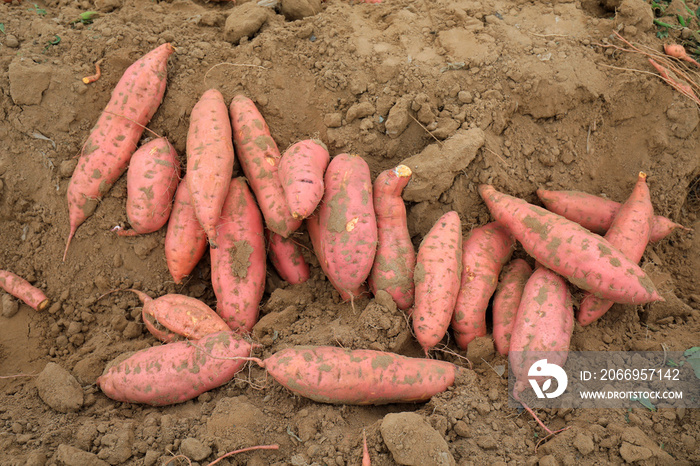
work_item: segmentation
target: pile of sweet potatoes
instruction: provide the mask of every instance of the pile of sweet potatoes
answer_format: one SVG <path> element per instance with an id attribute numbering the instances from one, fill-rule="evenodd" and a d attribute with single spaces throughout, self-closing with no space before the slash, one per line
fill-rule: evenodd
<path id="1" fill-rule="evenodd" d="M 411 178 L 411 170 L 404 164 L 377 174 L 373 181 L 368 163 L 356 154 L 331 155 L 319 139 L 300 140 L 281 153 L 254 101 L 239 93 L 228 103 L 217 89 L 206 90 L 192 108 L 186 146 L 185 174 L 181 176 L 178 154 L 165 138 L 157 138 L 137 148 L 138 139 L 163 97 L 166 63 L 173 50 L 167 43 L 148 54 L 127 70 L 86 144 L 68 190 L 71 223 L 68 244 L 93 207 L 129 165 L 127 215 L 132 228 L 119 234 L 149 234 L 167 224 L 164 247 L 167 264 L 176 283 L 182 283 L 210 247 L 212 287 L 217 299 L 216 310 L 188 296 L 169 295 L 154 299 L 140 292 L 145 326 L 165 344 L 142 351 L 107 371 L 97 383 L 114 399 L 159 405 L 183 401 L 230 380 L 248 359 L 256 361 L 284 386 L 313 400 L 338 403 L 378 403 L 424 400 L 453 383 L 456 368 L 452 364 L 364 350 L 348 351 L 335 348 L 294 348 L 281 351 L 263 360 L 250 357 L 256 345 L 248 340 L 265 290 L 268 258 L 283 279 L 296 287 L 308 279 L 311 271 L 301 244 L 310 244 L 318 264 L 342 300 L 353 304 L 356 299 L 385 290 L 412 321 L 415 336 L 426 355 L 443 341 L 451 327 L 457 346 L 465 350 L 473 339 L 487 335 L 488 309 L 493 311 L 493 335 L 498 352 L 511 355 L 511 364 L 520 382 L 534 352 L 544 350 L 568 351 L 574 320 L 574 303 L 569 284 L 585 291 L 576 319 L 584 326 L 602 316 L 613 303 L 641 304 L 662 299 L 638 263 L 648 242 L 658 240 L 681 226 L 663 217 L 654 216 L 645 174 L 641 174 L 629 199 L 622 206 L 580 193 L 537 191 L 548 210 L 482 185 L 478 190 L 495 221 L 464 232 L 458 211 L 445 212 L 418 245 L 409 234 L 402 191 Z M 146 97 L 132 106 L 134 86 Z M 244 176 L 233 178 L 237 161 Z M 511 261 L 519 243 L 524 253 Z M 367 388 L 366 378 L 372 378 L 373 391 Z M 418 378 L 421 384 L 398 382 Z"/>

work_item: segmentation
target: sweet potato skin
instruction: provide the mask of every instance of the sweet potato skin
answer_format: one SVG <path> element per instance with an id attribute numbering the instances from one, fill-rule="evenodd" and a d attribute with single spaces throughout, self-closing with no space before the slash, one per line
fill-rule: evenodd
<path id="1" fill-rule="evenodd" d="M 493 336 L 496 348 L 499 353 L 503 355 L 507 355 L 509 351 L 513 327 L 524 288 L 527 281 L 532 273 L 532 269 L 526 261 L 522 259 L 514 259 L 502 269 L 501 277 L 494 294 L 492 307 L 493 319 Z"/>
<path id="2" fill-rule="evenodd" d="M 217 299 L 217 312 L 234 332 L 248 333 L 257 321 L 260 302 L 264 293 L 266 276 L 266 252 L 262 216 L 244 177 L 238 177 L 231 181 L 221 214 L 217 226 L 219 242 L 219 249 L 210 249 L 211 261 L 211 276 L 213 288 Z"/>
<path id="3" fill-rule="evenodd" d="M 370 350 L 353 350 L 324 346 L 317 347 L 301 346 L 284 349 L 277 352 L 263 361 L 264 367 L 271 376 L 281 384 L 295 393 L 318 402 L 336 404 L 371 405 L 425 401 L 434 395 L 445 390 L 454 383 L 457 367 L 449 362 L 419 358 L 412 358 L 392 353 Z"/>
<path id="4" fill-rule="evenodd" d="M 217 313 L 204 303 L 195 298 L 179 294 L 167 294 L 154 299 L 139 290 L 128 289 L 136 294 L 143 303 L 142 312 L 142 319 L 148 331 L 161 341 L 168 343 L 175 341 L 181 337 L 189 339 L 199 339 L 210 334 L 230 330 L 227 324 L 221 319 Z"/>
<path id="5" fill-rule="evenodd" d="M 403 189 L 410 180 L 412 174 L 410 168 L 404 165 L 400 165 L 377 175 L 373 185 L 373 200 L 377 223 L 378 241 L 376 254 L 368 280 L 370 288 L 375 296 L 380 289 L 388 292 L 396 303 L 398 308 L 404 310 L 409 310 L 414 303 L 415 287 L 413 276 L 416 262 L 416 253 L 408 229 L 405 203 L 401 195 Z"/>
<path id="6" fill-rule="evenodd" d="M 622 204 L 596 195 L 578 191 L 554 191 L 538 189 L 537 195 L 547 209 L 579 224 L 591 231 L 598 234 L 604 235 L 611 226 Z M 676 229 L 689 230 L 689 229 L 663 216 L 654 215 L 649 242 L 657 242 L 669 235 Z"/>
<path id="7" fill-rule="evenodd" d="M 310 269 L 303 256 L 300 245 L 290 238 L 285 238 L 278 234 L 266 229 L 265 233 L 269 250 L 268 251 L 268 257 L 282 279 L 291 284 L 300 284 L 306 281 L 310 276 Z"/>
<path id="8" fill-rule="evenodd" d="M 0 287 L 13 296 L 21 300 L 37 311 L 43 311 L 49 306 L 50 302 L 42 290 L 31 285 L 28 281 L 12 272 L 5 270 L 0 270 Z"/>
<path id="9" fill-rule="evenodd" d="M 372 197 L 372 184 L 368 165 L 359 155 L 339 154 L 331 160 L 325 174 L 325 191 L 318 215 L 320 238 L 320 246 L 323 251 L 322 255 L 326 262 L 325 269 L 330 281 L 342 295 L 356 297 L 370 273 L 376 252 L 377 242 L 377 226 Z"/>
<path id="10" fill-rule="evenodd" d="M 97 386 L 110 398 L 117 401 L 162 406 L 180 403 L 194 398 L 229 381 L 245 364 L 244 360 L 230 359 L 238 357 L 249 357 L 252 345 L 229 330 L 208 335 L 198 340 L 174 342 L 148 348 L 137 352 L 127 359 L 105 371 L 97 380 Z"/>
<path id="11" fill-rule="evenodd" d="M 600 297 L 622 303 L 633 304 L 640 304 L 663 299 L 658 293 L 652 281 L 642 269 L 606 240 L 575 223 L 545 209 L 528 203 L 524 200 L 498 192 L 491 185 L 480 185 L 479 191 L 495 220 L 507 227 L 528 253 L 542 264 L 565 277 L 573 284 Z"/>
<path id="12" fill-rule="evenodd" d="M 294 218 L 287 203 L 278 171 L 281 155 L 267 124 L 252 100 L 245 96 L 239 94 L 234 97 L 229 107 L 230 118 L 233 131 L 233 140 L 241 167 L 248 181 L 262 212 L 267 228 L 286 238 L 299 228 L 302 222 L 301 218 Z"/>
<path id="13" fill-rule="evenodd" d="M 179 183 L 176 191 L 172 209 L 167 228 L 164 243 L 167 266 L 176 284 L 180 284 L 184 278 L 189 275 L 203 256 L 207 247 L 207 238 L 206 233 L 197 219 L 190 197 L 186 179 L 188 175 L 186 174 Z"/>
<path id="14" fill-rule="evenodd" d="M 450 211 L 441 216 L 422 241 L 418 249 L 416 266 L 414 274 L 415 290 L 415 300 L 412 314 L 414 334 L 427 355 L 429 350 L 439 343 L 446 333 L 455 308 L 461 279 L 462 267 L 462 243 L 461 222 L 456 211 Z"/>
<path id="15" fill-rule="evenodd" d="M 289 147 L 281 156 L 278 172 L 281 184 L 292 215 L 295 219 L 306 218 L 312 214 L 322 199 L 324 191 L 324 174 L 330 160 L 330 156 L 326 147 L 321 140 L 313 139 L 306 139 L 298 142 Z"/>
<path id="16" fill-rule="evenodd" d="M 646 174 L 640 173 L 634 189 L 630 196 L 618 211 L 613 222 L 605 235 L 605 239 L 618 248 L 629 259 L 637 264 L 641 259 L 649 241 L 654 217 L 650 194 L 646 181 Z M 582 298 L 577 317 L 577 321 L 584 326 L 589 324 L 596 320 L 606 313 L 614 305 L 612 301 L 599 298 L 588 293 Z"/>
<path id="17" fill-rule="evenodd" d="M 515 396 L 528 386 L 528 370 L 533 363 L 546 356 L 548 362 L 563 366 L 567 357 L 574 325 L 573 305 L 571 295 L 566 282 L 562 277 L 545 267 L 540 266 L 531 275 L 524 288 L 513 327 L 508 356 L 510 367 L 516 377 L 514 392 Z"/>
<path id="18" fill-rule="evenodd" d="M 109 102 L 96 123 L 83 147 L 76 167 L 69 183 L 67 191 L 70 225 L 70 229 L 63 260 L 65 260 L 70 243 L 77 229 L 94 211 L 98 200 L 102 198 L 125 171 L 144 129 L 158 108 L 164 96 L 167 74 L 167 59 L 175 51 L 171 44 L 166 43 L 149 52 L 128 67 L 113 91 Z"/>
<path id="19" fill-rule="evenodd" d="M 208 238 L 211 247 L 215 249 L 218 245 L 216 228 L 228 190 L 232 175 L 235 161 L 231 127 L 228 115 L 228 110 L 221 93 L 215 89 L 208 89 L 200 98 L 193 108 L 191 113 L 186 145 L 187 161 L 187 185 L 194 211 Z"/>
<path id="20" fill-rule="evenodd" d="M 131 236 L 155 232 L 164 226 L 168 221 L 172 208 L 172 202 L 178 185 L 180 173 L 180 164 L 174 147 L 164 138 L 157 138 L 141 146 L 132 156 L 127 173 L 127 199 L 126 212 L 132 230 L 120 230 L 118 234 L 124 236 Z"/>
<path id="21" fill-rule="evenodd" d="M 461 349 L 466 349 L 468 345 L 474 338 L 486 335 L 486 312 L 491 298 L 496 289 L 501 268 L 509 259 L 515 247 L 515 240 L 508 230 L 496 222 L 492 222 L 473 229 L 463 238 L 462 265 L 461 283 L 451 323 L 456 342 Z"/>

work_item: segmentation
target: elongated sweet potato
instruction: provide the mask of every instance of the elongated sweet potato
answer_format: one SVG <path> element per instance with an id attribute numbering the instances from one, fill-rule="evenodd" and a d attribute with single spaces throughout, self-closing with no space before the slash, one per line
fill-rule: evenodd
<path id="1" fill-rule="evenodd" d="M 276 143 L 272 137 L 268 126 L 252 100 L 243 95 L 237 95 L 233 99 L 229 107 L 230 118 L 233 130 L 233 140 L 241 167 L 249 183 L 264 217 L 267 228 L 286 238 L 299 228 L 302 222 L 302 218 L 294 218 L 286 199 L 278 171 L 281 155 Z"/>
<path id="2" fill-rule="evenodd" d="M 166 138 L 157 138 L 143 145 L 132 156 L 127 173 L 127 201 L 126 212 L 131 226 L 131 230 L 121 230 L 117 233 L 122 236 L 133 236 L 155 232 L 166 224 L 171 213 L 173 198 L 179 182 L 180 166 L 175 149 Z"/>
<path id="3" fill-rule="evenodd" d="M 527 281 L 532 273 L 532 269 L 526 261 L 522 259 L 515 259 L 503 268 L 498 286 L 494 294 L 492 307 L 493 321 L 493 336 L 496 348 L 499 353 L 503 355 L 507 355 L 509 351 L 513 327 L 524 288 Z"/>
<path id="4" fill-rule="evenodd" d="M 190 274 L 205 253 L 207 245 L 207 238 L 206 233 L 197 219 L 190 197 L 185 174 L 180 182 L 176 191 L 172 211 L 168 223 L 164 244 L 166 261 L 170 272 L 176 284 L 181 283 L 184 277 Z"/>
<path id="5" fill-rule="evenodd" d="M 165 92 L 167 73 L 166 67 L 168 57 L 175 51 L 171 44 L 166 43 L 149 52 L 131 65 L 125 72 L 112 93 L 111 98 L 84 145 L 77 165 L 68 186 L 67 195 L 70 223 L 70 229 L 63 258 L 65 260 L 70 243 L 78 227 L 93 213 L 97 203 L 109 190 L 126 169 L 144 129 L 160 105 Z"/>
<path id="6" fill-rule="evenodd" d="M 51 302 L 42 291 L 32 285 L 25 279 L 11 272 L 4 270 L 0 270 L 0 287 L 13 296 L 21 300 L 37 311 L 42 311 L 46 309 Z"/>
<path id="7" fill-rule="evenodd" d="M 136 294 L 143 304 L 142 313 L 143 322 L 150 333 L 160 340 L 167 343 L 174 341 L 181 337 L 189 339 L 199 339 L 213 333 L 230 330 L 228 326 L 217 313 L 204 303 L 195 298 L 179 294 L 169 294 L 153 299 L 145 293 L 134 289 L 128 289 Z"/>
<path id="8" fill-rule="evenodd" d="M 638 175 L 638 180 L 630 196 L 618 211 L 616 216 L 606 234 L 604 238 L 622 251 L 628 259 L 636 263 L 640 261 L 648 243 L 651 232 L 654 215 L 649 191 L 646 181 L 646 174 L 642 172 Z M 577 316 L 578 322 L 582 325 L 588 325 L 602 316 L 612 307 L 614 301 L 606 300 L 587 293 L 582 299 Z"/>
<path id="9" fill-rule="evenodd" d="M 322 255 L 326 262 L 325 269 L 330 281 L 343 296 L 357 297 L 371 270 L 377 247 L 377 226 L 372 197 L 372 184 L 368 165 L 359 155 L 339 154 L 331 160 L 325 174 L 325 192 L 318 214 L 320 237 L 320 246 L 323 251 Z"/>
<path id="10" fill-rule="evenodd" d="M 472 229 L 463 239 L 461 283 L 451 323 L 456 342 L 460 348 L 465 349 L 474 338 L 486 335 L 486 312 L 491 298 L 496 289 L 501 268 L 509 260 L 515 246 L 515 240 L 508 230 L 496 222 L 492 222 L 485 225 Z"/>
<path id="11" fill-rule="evenodd" d="M 324 190 L 324 173 L 330 160 L 327 148 L 320 140 L 310 139 L 297 142 L 288 148 L 281 156 L 278 172 L 281 184 L 292 215 L 295 219 L 306 218 L 312 214 L 317 207 L 323 196 Z"/>
<path id="12" fill-rule="evenodd" d="M 269 249 L 268 256 L 272 264 L 280 275 L 280 277 L 291 284 L 300 284 L 308 280 L 310 273 L 310 269 L 303 256 L 300 245 L 290 238 L 285 238 L 278 234 L 266 229 L 265 232 Z"/>
<path id="13" fill-rule="evenodd" d="M 543 266 L 539 266 L 532 274 L 525 285 L 513 327 L 509 352 L 509 365 L 516 379 L 513 390 L 513 397 L 522 404 L 546 431 L 551 432 L 522 400 L 520 394 L 529 387 L 529 372 L 532 365 L 542 359 L 546 359 L 548 364 L 563 366 L 567 358 L 574 325 L 574 320 L 572 299 L 566 281 L 560 276 Z M 539 377 L 532 380 L 540 381 Z"/>
<path id="14" fill-rule="evenodd" d="M 162 406 L 179 403 L 192 399 L 229 381 L 242 369 L 246 362 L 243 358 L 249 357 L 252 345 L 229 330 L 208 335 L 198 340 L 174 342 L 148 348 L 137 352 L 120 363 L 108 369 L 97 380 L 97 385 L 108 397 L 117 401 Z"/>
<path id="15" fill-rule="evenodd" d="M 217 299 L 217 312 L 233 331 L 245 333 L 249 332 L 257 321 L 260 302 L 264 293 L 266 276 L 266 252 L 262 216 L 244 177 L 238 177 L 231 181 L 219 221 L 216 226 L 218 232 L 219 248 L 210 250 L 211 260 L 211 276 L 213 288 Z"/>
<path id="16" fill-rule="evenodd" d="M 384 290 L 390 294 L 396 303 L 398 308 L 409 311 L 414 302 L 415 286 L 413 277 L 416 260 L 416 253 L 408 230 L 405 205 L 401 195 L 412 174 L 410 168 L 404 165 L 400 165 L 394 168 L 380 173 L 375 180 L 373 187 L 373 201 L 377 222 L 378 240 L 377 249 L 373 265 L 368 280 L 370 288 L 375 295 L 380 290 Z"/>
<path id="17" fill-rule="evenodd" d="M 416 266 L 414 274 L 415 290 L 415 300 L 412 314 L 414 334 L 427 355 L 429 350 L 439 343 L 446 333 L 455 308 L 460 285 L 462 270 L 462 241 L 461 222 L 456 211 L 450 211 L 440 217 L 422 241 L 418 249 Z"/>
<path id="18" fill-rule="evenodd" d="M 306 218 L 305 222 L 315 255 L 324 274 L 331 284 L 339 293 L 341 298 L 344 302 L 351 301 L 357 296 L 364 294 L 367 290 L 363 284 L 358 288 L 350 292 L 342 289 L 334 280 L 332 275 L 328 271 L 328 263 L 325 257 L 321 244 L 321 230 L 319 222 L 319 214 L 317 210 L 310 216 Z"/>
<path id="19" fill-rule="evenodd" d="M 227 107 L 221 93 L 215 89 L 210 89 L 203 94 L 192 110 L 186 145 L 187 159 L 187 185 L 196 216 L 207 235 L 212 249 L 217 248 L 217 225 L 228 190 L 232 175 L 235 161 L 231 126 L 229 120 Z"/>
<path id="20" fill-rule="evenodd" d="M 578 224 L 545 209 L 528 203 L 524 200 L 498 192 L 491 185 L 481 185 L 478 190 L 495 220 L 507 227 L 527 252 L 539 262 L 563 276 L 573 284 L 600 297 L 622 303 L 633 304 L 640 304 L 663 299 L 658 293 L 652 281 L 642 269 L 606 240 L 584 228 Z"/>
<path id="21" fill-rule="evenodd" d="M 294 393 L 319 402 L 337 404 L 371 405 L 426 401 L 436 394 L 442 392 L 454 383 L 458 367 L 448 362 L 429 359 L 407 357 L 392 353 L 370 350 L 353 350 L 324 346 L 316 347 L 303 346 L 284 349 L 275 353 L 263 361 L 264 367 L 273 378 Z"/>
<path id="22" fill-rule="evenodd" d="M 610 227 L 622 204 L 596 195 L 578 191 L 554 191 L 538 189 L 536 193 L 547 209 L 579 224 L 591 231 L 602 235 L 606 233 Z M 677 229 L 691 230 L 663 216 L 657 215 L 653 217 L 652 230 L 650 237 L 650 242 L 655 242 L 664 238 Z"/>

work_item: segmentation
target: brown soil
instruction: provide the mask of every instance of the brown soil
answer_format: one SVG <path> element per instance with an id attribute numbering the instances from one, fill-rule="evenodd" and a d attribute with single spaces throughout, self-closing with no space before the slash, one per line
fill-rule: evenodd
<path id="1" fill-rule="evenodd" d="M 642 170 L 648 173 L 655 212 L 700 231 L 699 107 L 653 75 L 644 56 L 602 47 L 616 29 L 635 43 L 662 50 L 646 1 L 599 2 L 595 0 L 443 0 L 433 1 L 387 0 L 379 4 L 356 4 L 348 1 L 282 0 L 288 19 L 278 10 L 200 0 L 53 0 L 17 3 L 0 3 L 0 140 L 0 267 L 14 271 L 45 291 L 55 304 L 41 314 L 22 304 L 13 317 L 0 317 L 0 376 L 0 393 L 0 465 L 81 464 L 161 464 L 181 453 L 204 465 L 234 448 L 276 443 L 280 450 L 240 454 L 218 464 L 360 465 L 363 429 L 374 465 L 396 464 L 387 439 L 417 453 L 402 456 L 426 464 L 490 464 L 688 464 L 700 464 L 700 412 L 690 409 L 540 410 L 539 414 L 550 428 L 572 427 L 536 449 L 543 432 L 527 414 L 508 407 L 507 380 L 493 369 L 507 364 L 487 338 L 472 345 L 467 353 L 475 367 L 452 389 L 425 404 L 366 407 L 324 405 L 295 396 L 252 366 L 226 385 L 180 405 L 158 408 L 118 403 L 106 398 L 94 384 L 108 362 L 121 354 L 157 344 L 141 323 L 139 300 L 130 293 L 97 298 L 111 289 L 133 287 L 155 296 L 178 291 L 215 306 L 206 256 L 183 286 L 174 285 L 166 267 L 163 250 L 164 230 L 143 237 L 119 238 L 110 228 L 129 225 L 125 214 L 126 180 L 122 177 L 77 232 L 64 263 L 61 259 L 68 232 L 66 187 L 82 145 L 127 65 L 159 44 L 170 41 L 178 50 L 169 61 L 167 95 L 148 128 L 170 139 L 184 162 L 189 112 L 203 91 L 215 86 L 229 102 L 236 93 L 245 93 L 257 103 L 281 149 L 310 136 L 323 140 L 333 155 L 343 152 L 359 153 L 369 163 L 373 177 L 462 129 L 483 133 L 483 140 L 460 166 L 457 154 L 428 149 L 439 172 L 428 179 L 429 186 L 406 196 L 410 231 L 416 246 L 441 214 L 456 209 L 466 230 L 490 220 L 475 188 L 483 181 L 535 203 L 537 187 L 581 190 L 623 201 Z M 382 299 L 343 304 L 308 252 L 313 277 L 302 285 L 288 286 L 271 270 L 254 338 L 263 345 L 260 357 L 295 343 L 389 350 L 420 357 L 402 314 Z M 684 350 L 697 345 L 700 326 L 700 235 L 678 232 L 648 248 L 642 262 L 667 298 L 665 305 L 615 306 L 599 322 L 574 329 L 572 350 Z M 404 417 L 385 418 L 386 414 L 415 412 L 433 428 L 429 431 Z M 80 79 L 94 73 L 96 60 L 103 59 L 101 80 L 86 86 Z M 86 10 L 100 11 L 92 24 L 70 23 Z M 50 383 L 64 379 L 63 368 L 76 378 L 81 388 Z M 55 378 L 35 378 L 50 361 Z M 437 351 L 435 357 L 466 365 L 463 359 Z M 601 7 L 606 3 L 619 3 L 617 12 Z M 308 247 L 308 237 L 301 231 L 297 239 Z"/>

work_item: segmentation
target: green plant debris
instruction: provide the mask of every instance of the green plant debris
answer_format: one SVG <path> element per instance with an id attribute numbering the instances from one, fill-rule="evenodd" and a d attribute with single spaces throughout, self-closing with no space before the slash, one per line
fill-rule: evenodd
<path id="1" fill-rule="evenodd" d="M 1 33 L 5 34 L 5 27 L 4 23 L 0 23 L 0 32 L 3 32 Z"/>
<path id="2" fill-rule="evenodd" d="M 29 8 L 27 11 L 35 11 L 38 15 L 43 16 L 44 16 L 47 14 L 47 10 L 42 8 L 39 8 L 37 4 L 33 4 L 33 8 Z"/>
<path id="3" fill-rule="evenodd" d="M 78 19 L 73 20 L 70 24 L 81 23 L 85 25 L 88 25 L 93 23 L 94 19 L 98 17 L 99 13 L 95 11 L 88 11 L 81 13 L 78 18 Z"/>
<path id="4" fill-rule="evenodd" d="M 637 401 L 645 407 L 651 411 L 656 411 L 657 409 L 656 408 L 647 397 L 643 397 L 639 398 L 630 398 L 631 401 Z"/>
<path id="5" fill-rule="evenodd" d="M 700 379 L 700 347 L 693 347 L 683 352 L 687 362 L 690 364 L 694 371 L 696 378 Z"/>

